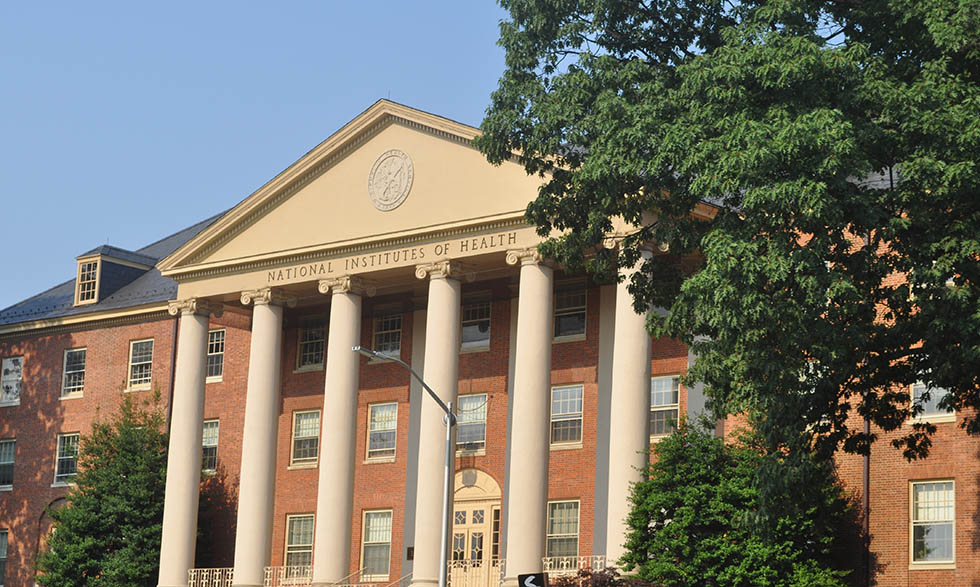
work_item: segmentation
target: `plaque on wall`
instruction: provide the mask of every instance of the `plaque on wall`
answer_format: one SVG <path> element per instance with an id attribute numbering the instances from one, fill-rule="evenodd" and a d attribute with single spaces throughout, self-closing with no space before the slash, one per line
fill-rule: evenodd
<path id="1" fill-rule="evenodd" d="M 368 185 L 369 194 L 375 207 L 382 211 L 390 211 L 402 204 L 408 196 L 412 186 L 414 174 L 412 159 L 404 152 L 397 149 L 391 149 L 381 154 L 372 166 L 369 176 Z"/>

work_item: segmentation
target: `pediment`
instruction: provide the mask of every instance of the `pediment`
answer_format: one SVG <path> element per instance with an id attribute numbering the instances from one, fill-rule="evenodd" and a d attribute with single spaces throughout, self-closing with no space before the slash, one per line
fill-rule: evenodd
<path id="1" fill-rule="evenodd" d="M 472 144 L 477 129 L 384 100 L 381 100 L 303 157 L 163 261 L 160 266 L 163 273 L 180 281 L 182 275 L 279 259 L 318 256 L 353 247 L 370 248 L 371 243 L 418 239 L 419 235 L 440 233 L 519 219 L 540 185 L 540 178 L 528 176 L 520 165 L 511 161 L 493 167 Z M 409 170 L 411 185 L 404 200 L 393 206 L 395 198 L 406 187 Z"/>

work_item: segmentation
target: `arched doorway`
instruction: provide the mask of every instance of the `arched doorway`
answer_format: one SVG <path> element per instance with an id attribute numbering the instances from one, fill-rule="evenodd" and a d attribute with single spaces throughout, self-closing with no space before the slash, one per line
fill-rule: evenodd
<path id="1" fill-rule="evenodd" d="M 470 468 L 456 472 L 454 487 L 454 509 L 451 522 L 448 580 L 453 587 L 495 587 L 499 585 L 503 570 L 503 565 L 500 559 L 501 491 L 496 481 L 485 472 Z"/>

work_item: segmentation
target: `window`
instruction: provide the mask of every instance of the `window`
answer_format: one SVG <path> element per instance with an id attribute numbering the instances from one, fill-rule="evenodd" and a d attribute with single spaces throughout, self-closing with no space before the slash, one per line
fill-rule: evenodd
<path id="1" fill-rule="evenodd" d="M 12 487 L 13 483 L 13 477 L 15 458 L 15 449 L 16 441 L 12 439 L 0 441 L 0 489 L 7 489 Z"/>
<path id="2" fill-rule="evenodd" d="M 560 502 L 548 502 L 548 509 L 546 551 L 546 557 L 578 557 L 579 501 L 562 501 Z"/>
<path id="3" fill-rule="evenodd" d="M 151 382 L 152 374 L 153 346 L 153 339 L 137 341 L 131 342 L 130 357 L 129 365 L 130 365 L 129 385 L 131 389 L 140 388 L 148 388 Z"/>
<path id="4" fill-rule="evenodd" d="M 397 403 L 386 403 L 369 405 L 369 424 L 367 458 L 372 459 L 391 458 L 395 457 L 396 447 L 397 421 Z"/>
<path id="5" fill-rule="evenodd" d="M 22 386 L 23 357 L 11 357 L 0 360 L 0 405 L 4 404 L 15 405 L 19 403 Z"/>
<path id="6" fill-rule="evenodd" d="M 487 410 L 487 394 L 474 394 L 458 396 L 457 419 L 457 432 L 456 449 L 460 451 L 473 452 L 485 449 L 486 420 Z"/>
<path id="7" fill-rule="evenodd" d="M 97 287 L 99 262 L 97 260 L 79 263 L 78 267 L 77 288 L 77 297 L 76 304 L 93 303 L 97 301 Z"/>
<path id="8" fill-rule="evenodd" d="M 57 450 L 55 483 L 60 484 L 64 484 L 72 482 L 77 472 L 77 463 L 79 444 L 79 433 L 59 435 L 57 439 Z"/>
<path id="9" fill-rule="evenodd" d="M 582 425 L 583 385 L 571 385 L 552 388 L 551 416 L 551 444 L 579 443 L 582 439 Z"/>
<path id="10" fill-rule="evenodd" d="M 487 300 L 464 304 L 461 311 L 462 320 L 461 331 L 461 349 L 465 350 L 489 348 L 490 338 L 490 324 L 491 302 Z"/>
<path id="11" fill-rule="evenodd" d="M 207 361 L 207 380 L 212 381 L 220 381 L 223 374 L 223 362 L 225 343 L 225 329 L 210 330 L 208 336 Z"/>
<path id="12" fill-rule="evenodd" d="M 560 286 L 557 290 L 555 296 L 554 325 L 554 334 L 555 338 L 584 335 L 586 326 L 586 290 L 584 282 L 577 282 Z"/>
<path id="13" fill-rule="evenodd" d="M 946 409 L 939 407 L 939 402 L 949 394 L 948 390 L 943 388 L 931 388 L 923 383 L 916 383 L 912 388 L 913 403 L 923 408 L 917 417 L 922 418 L 930 416 L 946 416 L 952 413 L 952 409 Z"/>
<path id="14" fill-rule="evenodd" d="M 374 321 L 374 350 L 381 354 L 396 358 L 400 358 L 401 344 L 400 346 L 401 337 L 402 317 L 400 313 L 394 312 L 387 312 L 376 317 Z"/>
<path id="15" fill-rule="evenodd" d="M 325 334 L 324 327 L 321 322 L 314 320 L 307 320 L 302 325 L 299 332 L 299 343 L 297 357 L 297 368 L 318 368 L 323 366 L 324 362 Z"/>
<path id="16" fill-rule="evenodd" d="M 206 473 L 214 473 L 217 469 L 217 452 L 219 433 L 219 420 L 209 420 L 204 422 L 203 426 L 202 445 L 202 471 Z"/>
<path id="17" fill-rule="evenodd" d="M 294 412 L 293 425 L 293 433 L 291 465 L 315 465 L 318 458 L 319 431 L 320 425 L 320 410 Z"/>
<path id="18" fill-rule="evenodd" d="M 86 349 L 70 349 L 65 351 L 62 390 L 61 396 L 63 397 L 81 394 L 84 387 L 86 356 Z"/>
<path id="19" fill-rule="evenodd" d="M 954 561 L 954 485 L 952 480 L 942 481 L 916 482 L 911 483 L 911 521 L 912 563 L 950 563 Z"/>
<path id="20" fill-rule="evenodd" d="M 389 573 L 390 549 L 392 522 L 392 513 L 389 509 L 385 511 L 366 511 L 364 515 L 364 525 L 362 543 L 361 565 L 364 575 L 361 580 L 382 580 L 387 578 Z"/>
<path id="21" fill-rule="evenodd" d="M 2 587 L 4 583 L 5 573 L 5 568 L 7 555 L 8 539 L 8 531 L 4 530 L 0 530 L 0 587 Z"/>
<path id="22" fill-rule="evenodd" d="M 679 417 L 679 376 L 667 376 L 651 378 L 650 425 L 650 435 L 655 437 L 669 435 L 675 430 Z"/>
<path id="23" fill-rule="evenodd" d="M 314 525 L 314 514 L 309 514 L 287 516 L 287 533 L 285 563 L 285 567 L 309 567 L 312 563 L 312 556 Z M 297 569 L 287 570 L 287 575 L 292 578 L 306 575 Z"/>

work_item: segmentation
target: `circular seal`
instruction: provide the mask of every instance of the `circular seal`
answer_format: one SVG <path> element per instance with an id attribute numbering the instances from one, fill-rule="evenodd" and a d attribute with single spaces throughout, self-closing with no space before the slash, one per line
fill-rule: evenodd
<path id="1" fill-rule="evenodd" d="M 375 207 L 383 212 L 395 209 L 405 201 L 411 189 L 414 175 L 413 165 L 409 156 L 401 150 L 391 149 L 380 155 L 371 168 L 368 180 L 368 192 Z"/>

